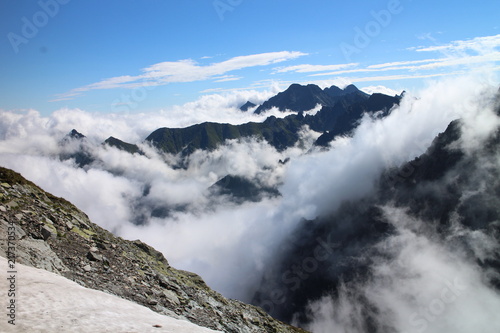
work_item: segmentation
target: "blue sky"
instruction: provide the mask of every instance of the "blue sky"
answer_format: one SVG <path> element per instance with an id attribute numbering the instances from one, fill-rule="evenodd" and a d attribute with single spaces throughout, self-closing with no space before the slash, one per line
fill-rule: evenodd
<path id="1" fill-rule="evenodd" d="M 65 107 L 105 113 L 125 111 L 151 112 L 192 101 L 205 94 L 222 93 L 247 89 L 265 90 L 276 84 L 283 88 L 293 82 L 325 85 L 349 81 L 360 87 L 384 85 L 397 91 L 418 88 L 429 78 L 477 70 L 485 66 L 498 70 L 500 59 L 500 1 L 471 1 L 449 2 L 399 0 L 381 1 L 224 0 L 120 0 L 97 1 L 61 0 L 22 1 L 6 0 L 0 3 L 0 57 L 2 64 L 0 71 L 0 109 L 9 110 L 36 109 L 44 115 Z"/>

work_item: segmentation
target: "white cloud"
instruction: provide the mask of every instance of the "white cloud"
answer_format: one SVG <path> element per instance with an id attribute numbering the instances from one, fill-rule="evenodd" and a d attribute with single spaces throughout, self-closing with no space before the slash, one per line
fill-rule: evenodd
<path id="1" fill-rule="evenodd" d="M 386 63 L 378 64 L 367 66 L 367 69 L 379 69 L 389 67 L 395 67 L 418 64 L 425 63 L 433 62 L 437 62 L 445 60 L 446 59 L 426 59 L 422 60 L 402 61 Z"/>
<path id="2" fill-rule="evenodd" d="M 161 127 L 184 127 L 207 121 L 236 124 L 240 124 L 252 121 L 260 122 L 271 115 L 281 118 L 289 114 L 278 111 L 257 115 L 250 112 L 242 112 L 238 109 L 249 100 L 257 105 L 262 103 L 283 89 L 277 85 L 268 86 L 263 90 L 256 90 L 252 89 L 236 90 L 232 89 L 227 91 L 203 95 L 195 101 L 170 107 L 153 113 L 109 113 L 89 112 L 78 109 L 63 108 L 53 112 L 47 117 L 42 117 L 37 110 L 29 110 L 24 112 L 6 111 L 1 111 L 0 125 L 4 130 L 0 132 L 0 139 L 16 138 L 21 145 L 23 137 L 48 134 L 60 138 L 75 128 L 95 142 L 102 142 L 110 136 L 132 143 L 140 143 L 154 130 Z M 27 142 L 23 144 L 28 149 L 34 147 L 27 147 L 31 144 Z M 44 144 L 47 148 L 49 144 Z"/>
<path id="3" fill-rule="evenodd" d="M 362 91 L 369 94 L 378 93 L 384 94 L 389 96 L 393 96 L 398 95 L 402 93 L 402 91 L 398 91 L 381 85 L 376 85 L 378 86 L 369 86 L 361 88 Z"/>
<path id="4" fill-rule="evenodd" d="M 343 200 L 335 199 L 334 193 L 341 193 L 343 199 L 357 198 L 369 192 L 373 187 L 373 181 L 384 168 L 395 166 L 421 155 L 437 134 L 445 129 L 450 122 L 460 117 L 474 118 L 474 114 L 486 112 L 477 104 L 477 94 L 491 85 L 479 76 L 475 78 L 466 77 L 442 80 L 434 84 L 433 87 L 420 92 L 417 99 L 408 94 L 399 107 L 387 117 L 382 120 L 375 120 L 365 117 L 350 140 L 340 139 L 333 142 L 333 149 L 325 153 L 312 153 L 292 162 L 287 171 L 282 191 L 292 194 L 284 197 L 288 210 L 293 211 L 292 207 L 301 207 L 301 214 L 310 219 L 334 209 Z M 439 114 L 435 110 L 442 110 Z"/>
<path id="5" fill-rule="evenodd" d="M 414 49 L 418 52 L 455 52 L 474 51 L 478 53 L 488 53 L 500 47 L 500 34 L 498 35 L 481 37 L 477 37 L 469 40 L 461 40 L 453 41 L 447 44 L 443 45 L 438 45 L 427 47 L 419 47 Z"/>
<path id="6" fill-rule="evenodd" d="M 470 40 L 458 41 L 454 41 L 448 44 L 428 47 L 417 47 L 408 49 L 415 52 L 440 52 L 443 57 L 437 58 L 396 61 L 377 64 L 372 64 L 361 68 L 358 64 L 354 64 L 339 65 L 330 72 L 327 68 L 330 66 L 323 66 L 301 65 L 286 67 L 280 71 L 293 71 L 308 73 L 310 77 L 328 76 L 333 77 L 344 76 L 353 82 L 378 81 L 413 79 L 418 79 L 459 74 L 463 74 L 472 71 L 480 70 L 486 68 L 491 71 L 498 71 L 498 62 L 500 62 L 500 35 L 492 36 L 480 37 Z M 352 77 L 351 75 L 359 73 L 377 73 L 397 70 L 398 73 L 393 75 L 382 75 L 359 77 Z M 437 44 L 436 40 L 429 38 L 432 42 Z M 447 72 L 443 71 L 445 68 Z"/>
<path id="7" fill-rule="evenodd" d="M 357 77 L 353 77 L 349 79 L 354 83 L 359 82 L 366 82 L 389 81 L 399 80 L 414 79 L 425 79 L 442 77 L 446 76 L 461 75 L 466 74 L 462 71 L 458 72 L 437 73 L 427 74 L 407 74 L 387 75 L 371 76 Z"/>
<path id="8" fill-rule="evenodd" d="M 359 65 L 358 63 L 349 63 L 347 64 L 324 65 L 315 65 L 305 64 L 301 65 L 291 66 L 280 68 L 276 68 L 276 73 L 283 73 L 292 71 L 295 72 L 302 73 L 317 72 L 337 70 L 346 68 L 355 67 Z"/>
<path id="9" fill-rule="evenodd" d="M 450 67 L 469 66 L 479 64 L 488 65 L 495 62 L 500 61 L 500 52 L 493 52 L 488 54 L 462 57 L 457 58 L 435 59 L 431 59 L 424 61 L 409 61 L 372 65 L 365 68 L 361 68 L 349 70 L 344 70 L 332 72 L 312 74 L 311 76 L 331 76 L 358 73 L 374 73 L 388 71 L 400 71 L 407 70 L 412 72 L 416 72 L 426 70 L 434 70 L 440 68 Z M 408 77 L 421 78 L 424 76 L 417 74 L 406 74 Z M 396 77 L 401 76 L 405 74 L 399 74 L 394 76 Z M 413 65 L 409 66 L 409 64 L 416 64 L 416 63 L 420 65 Z M 433 73 L 426 75 L 434 75 Z"/>
<path id="10" fill-rule="evenodd" d="M 493 52 L 483 55 L 479 55 L 469 56 L 457 58 L 452 58 L 423 65 L 417 66 L 412 66 L 407 69 L 414 70 L 426 70 L 439 68 L 444 67 L 451 67 L 463 65 L 470 66 L 476 64 L 483 64 L 487 65 L 494 62 L 500 61 L 500 52 Z"/>
<path id="11" fill-rule="evenodd" d="M 218 77 L 214 77 L 214 82 L 223 82 L 236 81 L 241 79 L 241 77 L 239 77 L 231 75 L 223 75 L 225 76 Z"/>
<path id="12" fill-rule="evenodd" d="M 290 60 L 306 55 L 305 53 L 294 51 L 283 51 L 281 52 L 273 52 L 235 57 L 225 61 L 208 65 L 199 65 L 196 61 L 189 59 L 174 61 L 161 62 L 142 69 L 143 74 L 135 76 L 128 75 L 110 78 L 82 87 L 73 89 L 69 92 L 58 95 L 54 101 L 65 100 L 76 96 L 86 91 L 104 89 L 127 88 L 131 89 L 143 87 L 163 85 L 170 83 L 204 81 L 234 71 L 252 67 L 269 65 Z"/>

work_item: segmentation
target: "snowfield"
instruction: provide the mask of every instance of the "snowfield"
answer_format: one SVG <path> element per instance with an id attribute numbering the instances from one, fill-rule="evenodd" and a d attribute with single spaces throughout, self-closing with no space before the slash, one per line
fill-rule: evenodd
<path id="1" fill-rule="evenodd" d="M 15 285 L 16 293 L 16 313 L 15 326 L 8 323 L 10 319 L 7 314 L 10 299 L 8 292 L 10 285 L 6 258 L 0 257 L 1 276 L 0 281 L 2 310 L 0 324 L 0 332 L 59 333 L 70 332 L 93 333 L 108 332 L 116 333 L 183 332 L 206 333 L 215 331 L 184 321 L 158 314 L 147 308 L 134 303 L 103 292 L 85 288 L 63 277 L 47 271 L 26 266 L 20 264 L 16 264 L 17 271 Z"/>

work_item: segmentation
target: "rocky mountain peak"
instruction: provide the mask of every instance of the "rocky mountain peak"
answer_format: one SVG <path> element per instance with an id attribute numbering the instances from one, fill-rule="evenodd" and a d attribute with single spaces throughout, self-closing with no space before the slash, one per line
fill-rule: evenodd
<path id="1" fill-rule="evenodd" d="M 70 138 L 77 139 L 82 139 L 86 137 L 86 136 L 79 132 L 75 129 L 72 129 L 68 135 Z"/>
<path id="2" fill-rule="evenodd" d="M 240 107 L 240 110 L 244 112 L 248 111 L 248 110 L 257 106 L 257 105 L 249 101 L 248 100 L 245 104 Z"/>
<path id="3" fill-rule="evenodd" d="M 333 107 L 339 100 L 343 96 L 356 93 L 360 97 L 368 97 L 369 95 L 361 91 L 353 85 L 350 85 L 343 89 L 336 86 L 333 86 L 323 89 L 316 85 L 312 84 L 304 85 L 296 84 L 292 84 L 284 91 L 271 98 L 256 109 L 255 113 L 259 114 L 273 107 L 277 108 L 281 111 L 290 110 L 300 112 L 313 109 L 317 105 L 328 106 Z"/>
<path id="4" fill-rule="evenodd" d="M 112 136 L 110 137 L 104 141 L 104 144 L 110 146 L 110 147 L 114 147 L 132 154 L 138 153 L 140 154 L 144 154 L 141 150 L 137 145 L 128 143 L 116 138 Z"/>

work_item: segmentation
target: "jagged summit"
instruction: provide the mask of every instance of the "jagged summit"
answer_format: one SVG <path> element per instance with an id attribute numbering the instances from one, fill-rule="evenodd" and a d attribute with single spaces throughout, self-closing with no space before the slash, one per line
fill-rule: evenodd
<path id="1" fill-rule="evenodd" d="M 344 94 L 347 94 L 361 92 L 366 95 L 368 94 L 364 93 L 355 86 L 356 85 L 351 84 L 347 86 L 343 89 Z"/>
<path id="2" fill-rule="evenodd" d="M 275 107 L 281 111 L 290 110 L 300 112 L 313 109 L 318 104 L 325 106 L 334 106 L 339 100 L 343 96 L 351 94 L 357 94 L 361 97 L 369 97 L 366 93 L 361 92 L 358 88 L 353 85 L 350 85 L 343 89 L 336 86 L 332 86 L 328 88 L 322 89 L 318 86 L 313 84 L 304 85 L 296 84 L 291 84 L 288 89 L 271 98 L 265 102 L 255 110 L 256 115 Z"/>
<path id="3" fill-rule="evenodd" d="M 95 160 L 88 148 L 89 143 L 86 136 L 79 132 L 75 129 L 72 129 L 69 133 L 65 135 L 59 144 L 66 149 L 61 152 L 60 158 L 63 160 L 74 159 L 75 163 L 80 167 L 84 167 L 91 164 Z"/>
<path id="4" fill-rule="evenodd" d="M 79 132 L 75 129 L 72 129 L 68 134 L 67 136 L 74 139 L 81 139 L 86 138 L 86 136 Z"/>
<path id="5" fill-rule="evenodd" d="M 248 110 L 257 106 L 257 105 L 249 101 L 248 100 L 245 104 L 240 107 L 240 110 L 244 112 L 248 111 Z"/>
<path id="6" fill-rule="evenodd" d="M 330 87 L 325 88 L 324 91 L 325 92 L 331 96 L 336 97 L 342 96 L 353 93 L 359 93 L 362 95 L 368 96 L 369 95 L 365 93 L 358 89 L 355 85 L 351 84 L 342 89 L 334 85 Z"/>
<path id="7" fill-rule="evenodd" d="M 86 136 L 75 129 L 73 129 L 65 135 L 60 141 L 59 143 L 62 145 L 65 145 L 69 143 L 80 142 L 80 143 L 86 141 L 87 139 L 87 137 Z"/>

